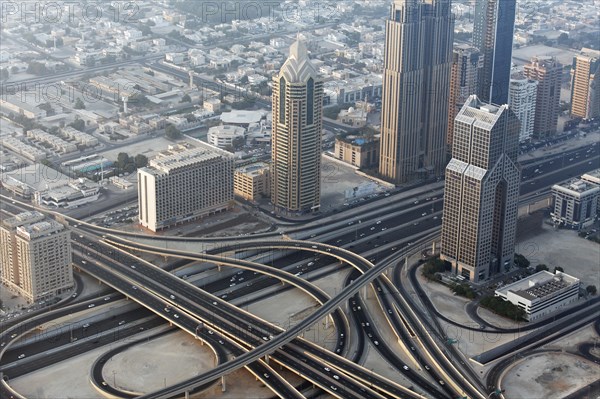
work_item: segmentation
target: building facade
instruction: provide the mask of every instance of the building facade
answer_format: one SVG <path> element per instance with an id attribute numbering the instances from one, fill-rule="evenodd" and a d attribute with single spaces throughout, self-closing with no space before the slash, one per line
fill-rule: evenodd
<path id="1" fill-rule="evenodd" d="M 232 148 L 238 140 L 243 145 L 245 142 L 246 129 L 242 127 L 230 125 L 221 125 L 209 128 L 207 135 L 207 142 L 212 145 L 219 148 L 223 149 L 228 148 Z"/>
<path id="2" fill-rule="evenodd" d="M 148 167 L 138 169 L 138 189 L 139 223 L 153 232 L 229 209 L 232 205 L 233 193 L 234 160 L 230 153 L 204 143 L 198 142 L 196 147 L 184 145 L 169 146 L 169 150 L 161 152 L 156 158 L 150 160 Z"/>
<path id="3" fill-rule="evenodd" d="M 51 298 L 73 287 L 72 260 L 70 237 L 69 231 L 61 224 L 53 220 L 47 219 L 40 212 L 26 212 L 4 220 L 0 226 L 0 280 L 12 291 L 24 297 L 30 303 Z"/>
<path id="4" fill-rule="evenodd" d="M 517 162 L 519 121 L 507 105 L 497 106 L 483 103 L 474 94 L 467 101 L 457 116 L 454 125 L 454 141 L 452 159 L 446 168 L 444 199 L 444 214 L 442 226 L 441 258 L 452 263 L 452 271 L 475 283 L 482 281 L 512 265 L 514 254 L 520 181 L 520 172 Z"/>
<path id="5" fill-rule="evenodd" d="M 374 137 L 360 137 L 350 136 L 346 138 L 336 137 L 334 150 L 336 158 L 353 166 L 360 168 L 368 168 L 376 166 L 379 159 L 379 140 Z"/>
<path id="6" fill-rule="evenodd" d="M 397 184 L 442 175 L 446 162 L 446 136 L 454 24 L 454 18 L 450 9 L 450 1 L 446 0 L 425 1 L 421 0 L 401 1 L 397 0 L 391 6 L 390 15 L 386 22 L 386 32 L 382 100 L 379 175 L 385 180 Z"/>
<path id="7" fill-rule="evenodd" d="M 451 153 L 454 125 L 454 120 L 456 116 L 469 96 L 477 93 L 477 84 L 480 71 L 483 66 L 483 57 L 480 52 L 476 47 L 465 44 L 458 44 L 454 46 L 453 53 L 450 86 L 447 138 L 447 151 Z"/>
<path id="8" fill-rule="evenodd" d="M 547 271 L 541 271 L 537 273 L 511 284 L 505 286 L 495 291 L 495 295 L 521 308 L 525 313 L 525 317 L 528 321 L 532 321 L 540 319 L 550 314 L 559 309 L 577 301 L 579 296 L 580 280 L 574 277 L 559 271 L 554 274 Z"/>
<path id="9" fill-rule="evenodd" d="M 598 199 L 600 192 L 600 187 L 588 181 L 580 179 L 575 179 L 568 182 L 552 186 L 552 192 L 554 200 L 554 209 L 551 215 L 554 222 L 556 224 L 568 227 L 578 230 L 592 224 L 596 218 Z"/>
<path id="10" fill-rule="evenodd" d="M 478 95 L 481 100 L 489 103 L 502 105 L 508 103 L 508 92 L 512 61 L 512 51 L 516 6 L 516 0 L 476 0 L 473 33 L 473 44 L 480 50 L 484 57 L 484 65 L 480 74 Z"/>
<path id="11" fill-rule="evenodd" d="M 571 116 L 588 120 L 600 116 L 600 51 L 583 48 L 580 54 L 574 57 L 571 72 Z"/>
<path id="12" fill-rule="evenodd" d="M 556 58 L 547 56 L 538 56 L 532 58 L 530 62 L 524 66 L 524 73 L 527 78 L 538 82 L 533 133 L 538 138 L 556 135 L 557 130 L 558 117 L 560 110 L 560 94 L 562 79 L 562 72 L 563 66 L 558 62 Z"/>
<path id="13" fill-rule="evenodd" d="M 234 193 L 235 195 L 250 201 L 255 201 L 264 196 L 266 197 L 270 196 L 270 167 L 265 163 L 257 163 L 241 167 L 236 169 L 234 175 Z"/>
<path id="14" fill-rule="evenodd" d="M 594 170 L 586 173 L 581 176 L 581 179 L 586 182 L 590 183 L 598 187 L 600 187 L 600 169 L 596 169 Z M 597 217 L 600 217 L 600 195 L 599 193 L 596 207 L 596 211 Z"/>
<path id="15" fill-rule="evenodd" d="M 530 140 L 533 135 L 534 128 L 537 94 L 537 90 L 538 82 L 527 78 L 520 74 L 516 74 L 511 78 L 509 88 L 509 96 L 508 103 L 515 114 L 521 123 L 519 135 L 519 142 L 526 142 Z"/>
<path id="16" fill-rule="evenodd" d="M 290 54 L 280 71 L 273 79 L 272 112 L 273 110 L 271 156 L 271 201 L 277 212 L 297 214 L 317 211 L 320 207 L 321 159 L 321 142 L 323 123 L 323 82 L 318 77 L 316 69 L 311 63 L 304 43 L 298 40 L 290 47 Z"/>

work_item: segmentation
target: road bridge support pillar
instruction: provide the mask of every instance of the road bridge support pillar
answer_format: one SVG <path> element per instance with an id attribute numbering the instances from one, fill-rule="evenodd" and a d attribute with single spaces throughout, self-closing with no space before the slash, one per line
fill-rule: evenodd
<path id="1" fill-rule="evenodd" d="M 369 291 L 370 293 L 369 286 L 371 284 L 365 284 L 361 289 L 361 295 L 365 300 L 368 299 L 369 299 Z"/>
<path id="2" fill-rule="evenodd" d="M 527 215 L 530 215 L 531 214 L 530 209 L 531 211 L 531 204 L 527 204 Z"/>
<path id="3" fill-rule="evenodd" d="M 226 392 L 226 378 L 224 374 L 221 378 L 222 392 Z"/>
<path id="4" fill-rule="evenodd" d="M 269 356 L 267 355 L 265 355 L 264 358 L 265 363 L 268 364 L 269 364 Z"/>
<path id="5" fill-rule="evenodd" d="M 434 255 L 436 251 L 436 241 L 433 241 L 432 244 L 432 255 Z"/>
<path id="6" fill-rule="evenodd" d="M 189 399 L 189 391 L 185 391 L 184 396 L 185 399 Z"/>

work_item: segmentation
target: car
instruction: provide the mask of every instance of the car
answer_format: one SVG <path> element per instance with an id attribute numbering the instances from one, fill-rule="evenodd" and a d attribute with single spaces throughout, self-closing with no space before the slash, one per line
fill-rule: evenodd
<path id="1" fill-rule="evenodd" d="M 174 314 L 173 317 L 178 319 L 179 317 L 179 315 L 178 314 Z"/>
<path id="2" fill-rule="evenodd" d="M 440 380 L 438 381 L 440 385 L 444 386 L 445 384 L 443 380 Z"/>
<path id="3" fill-rule="evenodd" d="M 268 373 L 264 373 L 263 375 L 267 380 L 269 378 L 269 374 Z"/>
<path id="4" fill-rule="evenodd" d="M 175 298 L 175 296 L 174 295 L 170 295 L 170 299 L 174 300 Z"/>
<path id="5" fill-rule="evenodd" d="M 133 284 L 132 289 L 137 290 L 137 286 L 134 285 Z"/>
<path id="6" fill-rule="evenodd" d="M 211 335 L 215 334 L 214 333 L 212 330 L 208 330 L 208 334 Z"/>
<path id="7" fill-rule="evenodd" d="M 381 222 L 381 220 L 379 220 L 375 223 L 378 224 L 382 223 Z"/>
<path id="8" fill-rule="evenodd" d="M 425 364 L 424 368 L 429 371 L 431 369 L 430 366 L 426 365 Z"/>
<path id="9" fill-rule="evenodd" d="M 14 338 L 18 335 L 15 333 L 14 333 L 10 336 L 10 338 Z"/>
<path id="10" fill-rule="evenodd" d="M 232 287 L 236 285 L 236 284 L 237 283 L 233 283 L 228 286 Z"/>
<path id="11" fill-rule="evenodd" d="M 383 227 L 382 229 L 381 227 L 381 231 L 383 231 L 387 230 L 387 227 Z"/>
<path id="12" fill-rule="evenodd" d="M 310 267 L 314 265 L 314 262 L 310 262 L 306 265 Z"/>
<path id="13" fill-rule="evenodd" d="M 369 338 L 372 338 L 373 337 L 372 333 L 369 333 L 367 334 Z"/>
<path id="14" fill-rule="evenodd" d="M 403 364 L 403 369 L 408 371 L 409 370 L 408 366 L 404 365 Z"/>
<path id="15" fill-rule="evenodd" d="M 108 385 L 106 381 L 102 381 L 101 383 L 103 386 L 107 386 Z"/>
<path id="16" fill-rule="evenodd" d="M 213 301 L 212 304 L 216 306 L 219 304 L 215 301 Z"/>
<path id="17" fill-rule="evenodd" d="M 224 345 L 224 341 L 220 340 L 217 342 L 222 345 Z"/>
<path id="18" fill-rule="evenodd" d="M 312 246 L 313 249 L 317 249 L 317 246 L 315 245 Z"/>
<path id="19" fill-rule="evenodd" d="M 237 274 L 239 275 L 243 274 L 243 271 L 238 271 Z"/>
<path id="20" fill-rule="evenodd" d="M 170 313 L 170 309 L 171 310 L 169 306 L 168 306 L 164 308 L 164 311 L 168 313 L 169 311 Z"/>
<path id="21" fill-rule="evenodd" d="M 415 347 L 412 346 L 410 347 L 411 351 L 415 351 Z"/>
<path id="22" fill-rule="evenodd" d="M 136 269 L 136 266 L 135 265 L 131 265 L 132 270 L 133 269 Z"/>
<path id="23" fill-rule="evenodd" d="M 415 205 L 419 203 L 419 202 L 417 199 L 416 202 L 415 200 L 413 204 L 415 204 Z"/>
<path id="24" fill-rule="evenodd" d="M 83 328 L 87 328 L 91 326 L 89 325 L 91 324 L 87 323 L 82 326 Z"/>
<path id="25" fill-rule="evenodd" d="M 337 380 L 339 380 L 340 377 L 337 375 L 333 375 L 333 378 Z"/>
<path id="26" fill-rule="evenodd" d="M 370 229 L 371 231 L 375 230 L 375 227 L 371 227 Z"/>
<path id="27" fill-rule="evenodd" d="M 76 298 L 77 297 L 77 293 L 75 293 L 71 295 L 72 298 Z"/>
<path id="28" fill-rule="evenodd" d="M 376 340 L 372 342 L 374 343 L 374 345 L 378 346 L 379 344 L 380 343 Z"/>
<path id="29" fill-rule="evenodd" d="M 261 338 L 265 341 L 268 341 L 270 339 L 268 337 L 264 336 Z"/>
<path id="30" fill-rule="evenodd" d="M 88 305 L 88 308 L 92 308 L 95 307 L 95 304 L 92 304 Z"/>
<path id="31" fill-rule="evenodd" d="M 123 320 L 118 323 L 119 326 L 125 324 L 125 321 Z"/>
<path id="32" fill-rule="evenodd" d="M 324 369 L 326 372 L 330 372 L 332 370 L 328 367 L 324 367 Z"/>
<path id="33" fill-rule="evenodd" d="M 334 386 L 330 386 L 331 389 L 335 391 L 337 391 L 337 388 Z"/>
<path id="34" fill-rule="evenodd" d="M 87 264 L 87 261 L 83 260 L 80 262 L 83 264 Z"/>
<path id="35" fill-rule="evenodd" d="M 25 354 L 20 354 L 18 357 L 18 359 L 22 359 L 25 358 Z"/>
<path id="36" fill-rule="evenodd" d="M 109 301 L 111 298 L 108 296 L 104 298 L 104 301 Z"/>
<path id="37" fill-rule="evenodd" d="M 390 314 L 394 314 L 393 313 L 391 309 L 388 309 L 388 313 Z"/>
<path id="38" fill-rule="evenodd" d="M 227 294 L 225 294 L 221 295 L 222 300 L 223 299 L 226 299 L 228 297 Z"/>

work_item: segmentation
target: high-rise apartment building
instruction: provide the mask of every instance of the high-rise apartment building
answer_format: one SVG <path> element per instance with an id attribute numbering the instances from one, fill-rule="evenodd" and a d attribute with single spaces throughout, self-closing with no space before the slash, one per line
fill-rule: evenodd
<path id="1" fill-rule="evenodd" d="M 279 72 L 273 79 L 272 109 L 273 113 L 271 155 L 271 200 L 277 212 L 295 214 L 313 212 L 320 208 L 321 153 L 323 90 L 323 84 L 309 58 L 305 44 L 298 39 L 290 48 L 289 56 Z"/>
<path id="2" fill-rule="evenodd" d="M 51 298 L 73 287 L 72 258 L 69 232 L 63 225 L 53 220 L 47 219 L 40 212 L 25 212 L 3 220 L 0 226 L 0 281 L 13 291 L 24 297 L 30 303 Z"/>
<path id="3" fill-rule="evenodd" d="M 149 161 L 148 167 L 138 169 L 138 191 L 139 221 L 141 225 L 152 231 L 156 231 L 223 211 L 231 207 L 233 199 L 233 186 L 234 162 L 232 154 L 202 142 L 198 142 L 195 147 L 181 144 L 170 146 L 168 150 L 159 153 L 157 157 Z"/>
<path id="4" fill-rule="evenodd" d="M 519 135 L 519 142 L 525 142 L 530 140 L 533 134 L 536 107 L 538 82 L 527 78 L 522 73 L 517 73 L 512 76 L 509 87 L 509 99 L 508 104 L 519 120 L 521 124 Z"/>
<path id="5" fill-rule="evenodd" d="M 382 178 L 396 184 L 441 175 L 446 162 L 446 136 L 454 24 L 449 0 L 395 0 L 391 7 L 390 16 L 386 22 L 385 55 L 383 77 L 379 173 Z"/>
<path id="6" fill-rule="evenodd" d="M 497 106 L 481 102 L 474 94 L 466 102 L 456 118 L 454 126 L 454 141 L 451 161 L 446 168 L 441 250 L 441 258 L 452 263 L 452 271 L 475 283 L 485 280 L 512 264 L 514 253 L 520 180 L 520 172 L 517 163 L 519 121 L 508 105 Z"/>
<path id="7" fill-rule="evenodd" d="M 482 53 L 484 57 L 484 64 L 480 77 L 478 95 L 483 101 L 494 104 L 506 104 L 508 100 L 508 92 L 512 61 L 512 50 L 516 5 L 516 0 L 476 0 L 473 33 L 473 43 Z"/>
<path id="8" fill-rule="evenodd" d="M 571 116 L 582 118 L 588 120 L 600 116 L 600 51 L 583 48 L 580 54 L 574 57 L 571 72 Z"/>
<path id="9" fill-rule="evenodd" d="M 450 86 L 447 138 L 447 151 L 451 152 L 454 127 L 454 120 L 456 116 L 469 96 L 477 93 L 477 84 L 480 69 L 483 67 L 483 57 L 480 51 L 476 47 L 466 44 L 458 44 L 454 46 L 453 53 Z"/>
<path id="10" fill-rule="evenodd" d="M 532 58 L 530 62 L 524 66 L 524 73 L 527 78 L 534 80 L 538 82 L 536 99 L 536 104 L 533 133 L 537 137 L 543 137 L 555 135 L 557 131 L 558 116 L 560 111 L 560 94 L 562 79 L 562 72 L 563 66 L 558 62 L 556 58 L 548 56 L 538 56 Z"/>

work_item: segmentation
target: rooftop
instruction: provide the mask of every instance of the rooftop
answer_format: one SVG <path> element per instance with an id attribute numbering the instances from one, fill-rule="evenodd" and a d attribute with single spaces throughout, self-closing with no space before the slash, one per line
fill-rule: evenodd
<path id="1" fill-rule="evenodd" d="M 207 144 L 202 144 L 197 147 L 191 147 L 188 145 L 179 145 L 173 146 L 169 146 L 169 149 L 159 153 L 157 157 L 151 160 L 148 167 L 140 169 L 152 174 L 169 173 L 178 169 L 191 166 L 203 162 L 220 159 L 230 155 L 227 153 Z"/>
<path id="2" fill-rule="evenodd" d="M 17 235 L 18 235 L 29 240 L 43 236 L 49 235 L 60 231 L 64 229 L 64 226 L 57 222 L 53 220 L 46 220 L 28 225 L 21 226 L 17 228 Z"/>
<path id="3" fill-rule="evenodd" d="M 268 112 L 263 110 L 250 111 L 246 110 L 234 110 L 229 112 L 225 112 L 221 114 L 221 121 L 226 124 L 246 124 L 257 123 L 266 117 Z"/>
<path id="4" fill-rule="evenodd" d="M 595 170 L 588 172 L 585 174 L 581 176 L 581 179 L 595 184 L 600 185 L 600 169 L 595 169 Z"/>
<path id="5" fill-rule="evenodd" d="M 501 293 L 506 296 L 509 291 L 529 300 L 540 299 L 550 295 L 571 285 L 579 283 L 579 279 L 561 272 L 552 273 L 547 271 L 541 271 L 530 276 L 496 290 L 496 292 Z"/>
<path id="6" fill-rule="evenodd" d="M 572 180 L 552 186 L 553 191 L 559 191 L 572 194 L 580 194 L 578 195 L 591 194 L 600 191 L 600 187 L 596 184 L 594 184 L 588 181 L 580 179 L 572 179 Z"/>
<path id="7" fill-rule="evenodd" d="M 16 228 L 17 226 L 21 226 L 26 224 L 33 223 L 43 220 L 45 217 L 42 213 L 35 211 L 29 211 L 27 212 L 23 212 L 16 215 L 12 217 L 2 220 L 2 224 L 7 228 L 12 229 Z"/>

